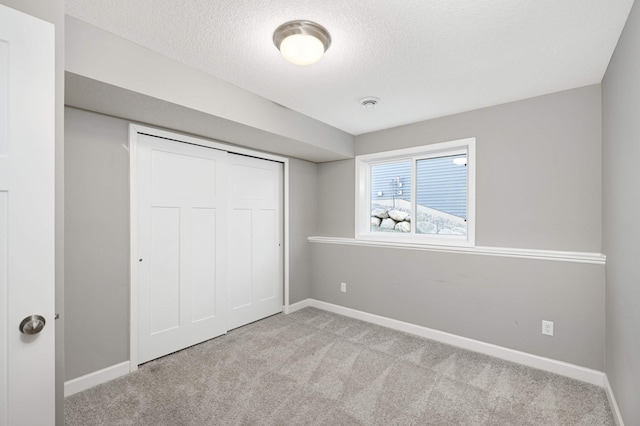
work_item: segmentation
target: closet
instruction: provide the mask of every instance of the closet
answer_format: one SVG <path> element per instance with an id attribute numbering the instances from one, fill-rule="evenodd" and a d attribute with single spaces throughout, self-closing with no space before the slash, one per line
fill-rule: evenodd
<path id="1" fill-rule="evenodd" d="M 184 137 L 191 143 L 132 131 L 132 225 L 132 289 L 132 304 L 137 303 L 137 319 L 132 308 L 132 333 L 136 333 L 137 348 L 132 348 L 137 365 L 223 334 L 232 329 L 282 311 L 283 297 L 283 163 L 235 153 L 222 149 L 192 143 L 194 139 Z"/>

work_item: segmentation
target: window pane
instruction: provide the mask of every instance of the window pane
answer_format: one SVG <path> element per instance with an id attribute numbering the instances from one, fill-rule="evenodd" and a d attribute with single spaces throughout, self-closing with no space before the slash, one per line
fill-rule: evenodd
<path id="1" fill-rule="evenodd" d="M 371 222 L 370 231 L 375 232 L 411 233 L 411 160 L 404 160 L 399 162 L 371 165 L 371 207 Z"/>
<path id="2" fill-rule="evenodd" d="M 439 157 L 420 160 L 416 161 L 417 186 L 417 209 L 416 232 L 422 234 L 442 234 L 467 236 L 467 177 L 466 154 L 460 155 Z"/>

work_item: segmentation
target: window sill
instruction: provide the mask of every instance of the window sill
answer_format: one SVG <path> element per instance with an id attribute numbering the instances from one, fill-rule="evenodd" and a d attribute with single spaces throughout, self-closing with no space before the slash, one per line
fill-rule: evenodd
<path id="1" fill-rule="evenodd" d="M 606 255 L 599 253 L 559 251 L 513 248 L 485 247 L 479 246 L 469 247 L 430 245 L 415 243 L 404 243 L 366 240 L 340 237 L 331 237 L 313 236 L 308 238 L 309 242 L 316 243 L 342 245 L 419 250 L 439 252 L 507 257 L 529 259 L 592 264 L 604 265 L 606 262 Z"/>
<path id="2" fill-rule="evenodd" d="M 474 242 L 469 240 L 467 236 L 441 235 L 413 234 L 377 232 L 379 233 L 360 234 L 355 237 L 355 241 L 361 241 L 365 243 L 397 244 L 401 246 L 414 247 L 430 247 L 437 248 L 442 247 L 445 249 L 451 248 L 453 249 L 460 248 L 464 249 L 471 248 L 475 246 Z"/>

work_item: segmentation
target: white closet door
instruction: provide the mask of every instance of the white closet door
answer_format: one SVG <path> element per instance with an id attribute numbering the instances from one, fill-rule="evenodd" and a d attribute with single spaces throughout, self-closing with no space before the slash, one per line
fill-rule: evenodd
<path id="1" fill-rule="evenodd" d="M 229 266 L 228 270 L 229 308 L 229 330 L 238 327 L 282 311 L 283 301 L 282 203 L 283 163 L 230 154 L 229 159 L 230 176 L 229 211 Z"/>
<path id="2" fill-rule="evenodd" d="M 139 345 L 138 362 L 142 363 L 223 334 L 227 331 L 227 306 L 225 282 L 227 213 L 226 152 L 139 134 L 137 145 L 138 217 L 138 258 L 132 267 L 138 267 L 139 287 Z"/>

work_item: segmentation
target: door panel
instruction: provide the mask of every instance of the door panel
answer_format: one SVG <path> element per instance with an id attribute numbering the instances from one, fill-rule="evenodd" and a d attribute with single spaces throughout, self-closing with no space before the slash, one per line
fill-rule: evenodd
<path id="1" fill-rule="evenodd" d="M 229 214 L 232 225 L 229 237 L 229 293 L 230 305 L 229 330 L 282 311 L 283 299 L 282 205 L 282 163 L 230 154 L 230 167 L 231 191 L 229 197 Z"/>
<path id="2" fill-rule="evenodd" d="M 215 283 L 216 265 L 210 261 L 216 258 L 216 209 L 206 209 L 202 208 L 192 210 L 192 238 L 192 282 L 193 291 L 191 296 L 192 304 L 192 323 L 212 318 L 216 315 L 215 292 Z"/>
<path id="3" fill-rule="evenodd" d="M 149 272 L 148 297 L 149 301 L 151 334 L 156 334 L 176 328 L 180 326 L 180 208 L 158 207 L 151 207 L 151 228 L 150 257 L 148 261 L 150 265 Z"/>
<path id="4" fill-rule="evenodd" d="M 234 201 L 238 202 L 242 200 L 261 200 L 269 202 L 275 200 L 277 195 L 279 183 L 273 179 L 277 179 L 277 169 L 272 167 L 266 168 L 262 168 L 266 165 L 279 164 L 264 160 L 246 157 L 238 157 L 232 167 L 232 192 Z M 251 166 L 243 164 L 237 164 L 240 162 L 244 163 L 248 162 L 257 163 Z"/>
<path id="5" fill-rule="evenodd" d="M 202 158 L 192 155 L 188 155 L 158 150 L 152 151 L 152 192 L 155 194 L 173 194 L 177 195 L 188 194 L 195 194 L 207 197 L 216 194 L 216 161 L 208 158 Z"/>
<path id="6" fill-rule="evenodd" d="M 7 405 L 8 397 L 8 361 L 7 346 L 8 340 L 7 336 L 8 326 L 7 322 L 8 302 L 8 278 L 6 273 L 0 273 L 0 312 L 3 313 L 0 317 L 0 426 L 6 426 L 8 421 L 7 417 L 8 409 Z M 7 218 L 8 214 L 8 199 L 6 191 L 0 191 L 0 271 L 7 271 L 8 267 L 8 222 Z"/>
<path id="7" fill-rule="evenodd" d="M 0 39 L 0 156 L 6 156 L 8 152 L 8 104 L 9 100 L 8 96 L 9 70 L 9 44 L 7 40 Z"/>
<path id="8" fill-rule="evenodd" d="M 138 134 L 136 149 L 138 170 L 137 177 L 139 259 L 138 263 L 139 327 L 138 363 L 142 363 L 223 334 L 227 331 L 226 308 L 226 225 L 227 187 L 225 179 L 227 152 Z"/>
<path id="9" fill-rule="evenodd" d="M 229 267 L 228 274 L 230 286 L 229 291 L 230 307 L 235 309 L 251 305 L 252 297 L 253 254 L 252 245 L 252 210 L 248 209 L 233 209 L 231 215 L 231 222 L 229 248 Z"/>
<path id="10" fill-rule="evenodd" d="M 55 145 L 54 44 L 54 25 L 0 5 L 0 425 L 53 425 L 55 420 L 54 281 L 54 150 Z M 33 335 L 20 334 L 19 325 L 24 318 L 31 315 L 41 315 L 45 320 L 45 326 L 40 333 Z"/>
<path id="11" fill-rule="evenodd" d="M 278 297 L 280 292 L 278 285 L 278 280 L 280 276 L 279 269 L 281 266 L 278 257 L 279 251 L 274 249 L 280 242 L 277 233 L 279 228 L 277 214 L 277 210 L 256 210 L 254 220 L 254 245 L 253 249 L 255 266 L 254 269 L 261 272 L 261 280 L 255 280 L 254 296 L 256 301 L 260 302 L 264 302 Z"/>

